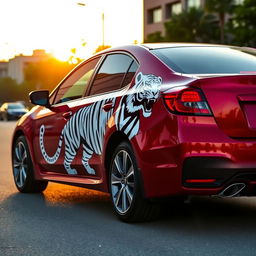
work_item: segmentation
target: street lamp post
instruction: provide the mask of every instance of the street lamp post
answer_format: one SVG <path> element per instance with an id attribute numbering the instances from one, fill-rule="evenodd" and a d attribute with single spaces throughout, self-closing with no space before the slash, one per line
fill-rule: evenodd
<path id="1" fill-rule="evenodd" d="M 105 21 L 104 12 L 102 12 L 102 45 L 104 48 L 105 42 L 105 29 L 104 25 Z"/>
<path id="2" fill-rule="evenodd" d="M 105 16 L 103 10 L 101 14 L 102 26 L 102 45 L 104 48 L 105 44 Z M 86 5 L 85 3 L 79 2 L 78 1 L 77 5 L 85 7 Z"/>

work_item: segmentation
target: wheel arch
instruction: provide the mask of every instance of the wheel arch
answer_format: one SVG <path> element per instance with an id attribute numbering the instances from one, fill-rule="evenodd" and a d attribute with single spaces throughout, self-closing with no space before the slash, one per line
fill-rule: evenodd
<path id="1" fill-rule="evenodd" d="M 38 163 L 37 165 L 35 154 L 33 148 L 33 144 L 32 139 L 34 135 L 33 130 L 31 129 L 27 129 L 29 128 L 28 126 L 26 127 L 18 126 L 14 132 L 13 134 L 12 141 L 11 149 L 13 150 L 13 148 L 15 144 L 15 141 L 19 138 L 17 137 L 23 136 L 25 137 L 30 155 L 33 164 L 35 179 L 38 180 L 42 180 L 41 168 Z"/>
<path id="2" fill-rule="evenodd" d="M 18 131 L 17 129 L 13 135 L 12 142 L 12 149 L 14 145 L 14 144 L 18 137 L 23 136 L 25 136 L 24 132 L 20 129 Z"/>
<path id="3" fill-rule="evenodd" d="M 104 161 L 104 165 L 106 172 L 106 178 L 108 186 L 109 188 L 109 183 L 108 179 L 110 162 L 111 162 L 111 158 L 116 148 L 122 141 L 126 141 L 131 144 L 127 135 L 120 131 L 117 131 L 113 133 L 108 140 L 107 144 L 105 148 Z"/>

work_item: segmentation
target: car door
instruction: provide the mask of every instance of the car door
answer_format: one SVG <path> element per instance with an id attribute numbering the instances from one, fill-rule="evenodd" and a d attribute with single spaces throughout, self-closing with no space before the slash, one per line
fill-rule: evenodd
<path id="1" fill-rule="evenodd" d="M 33 143 L 34 145 L 36 160 L 46 174 L 61 174 L 65 175 L 70 174 L 75 174 L 82 175 L 85 173 L 74 173 L 75 167 L 70 165 L 64 165 L 65 159 L 67 156 L 67 150 L 68 146 L 65 140 L 67 140 L 67 135 L 65 138 L 63 132 L 65 128 L 77 111 L 84 106 L 81 99 L 88 88 L 91 78 L 99 62 L 100 57 L 92 59 L 81 65 L 70 74 L 51 95 L 50 98 L 51 108 L 39 107 L 39 111 L 36 113 L 35 120 L 35 134 Z M 73 141 L 71 137 L 70 142 Z"/>
<path id="2" fill-rule="evenodd" d="M 84 163 L 77 166 L 80 174 L 84 169 L 89 173 L 94 174 L 99 179 L 104 178 L 104 160 L 102 157 L 102 152 L 105 134 L 108 127 L 107 123 L 112 118 L 113 121 L 113 112 L 117 98 L 124 93 L 123 86 L 128 84 L 131 80 L 131 75 L 135 73 L 134 66 L 137 70 L 138 64 L 133 65 L 135 62 L 132 57 L 122 53 L 112 53 L 107 55 L 96 73 L 93 81 L 87 95 L 87 100 L 90 100 L 91 106 L 91 112 L 88 112 L 87 118 L 84 121 L 86 124 L 84 132 L 85 136 L 83 143 L 83 150 L 82 163 Z M 131 68 L 130 72 L 127 71 Z"/>

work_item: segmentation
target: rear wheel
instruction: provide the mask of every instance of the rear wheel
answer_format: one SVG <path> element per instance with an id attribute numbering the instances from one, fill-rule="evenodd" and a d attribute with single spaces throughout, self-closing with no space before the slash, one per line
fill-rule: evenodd
<path id="1" fill-rule="evenodd" d="M 150 220 L 156 218 L 159 212 L 159 209 L 157 205 L 153 205 L 143 198 L 143 194 L 142 190 L 141 181 L 139 175 L 139 171 L 135 157 L 131 145 L 127 142 L 123 142 L 118 145 L 112 157 L 109 174 L 109 180 L 111 197 L 114 210 L 116 214 L 122 221 L 129 222 L 145 221 Z"/>
<path id="2" fill-rule="evenodd" d="M 17 188 L 20 192 L 25 193 L 39 193 L 45 190 L 49 182 L 45 181 L 39 181 L 35 180 L 34 175 L 34 171 L 32 162 L 30 154 L 26 140 L 24 136 L 19 136 L 15 142 L 12 152 L 12 161 L 13 171 L 14 181 Z"/>

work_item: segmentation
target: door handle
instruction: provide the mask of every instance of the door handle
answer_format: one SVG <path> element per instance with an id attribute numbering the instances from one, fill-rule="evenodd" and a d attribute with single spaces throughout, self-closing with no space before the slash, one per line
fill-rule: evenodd
<path id="1" fill-rule="evenodd" d="M 69 119 L 72 115 L 73 114 L 72 111 L 68 111 L 70 112 L 67 112 L 62 115 L 64 118 L 65 119 Z"/>
<path id="2" fill-rule="evenodd" d="M 102 108 L 103 108 L 103 110 L 107 112 L 111 110 L 114 106 L 113 107 L 113 102 L 108 102 L 104 104 Z"/>

